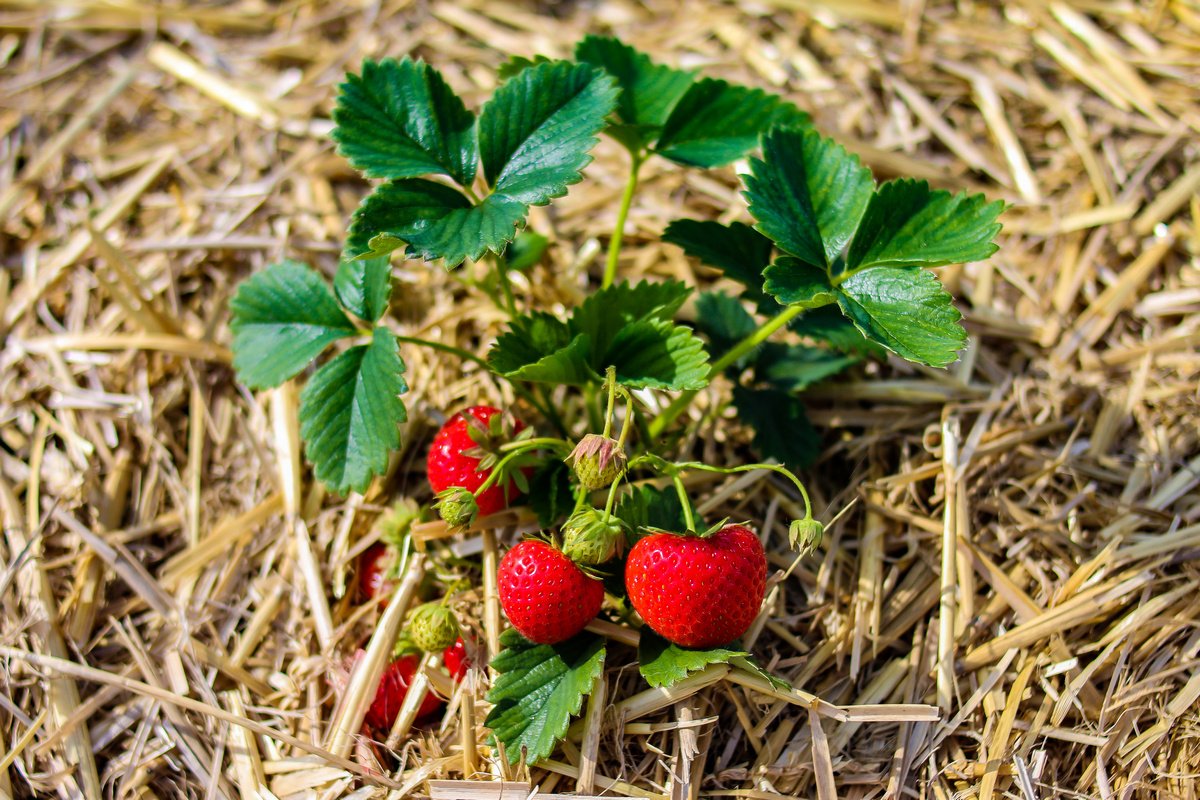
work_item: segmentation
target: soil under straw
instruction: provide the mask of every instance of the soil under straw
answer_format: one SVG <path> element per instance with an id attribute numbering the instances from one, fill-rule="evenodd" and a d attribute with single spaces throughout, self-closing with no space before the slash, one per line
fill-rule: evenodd
<path id="1" fill-rule="evenodd" d="M 1200 660 L 1198 391 L 1200 311 L 1200 10 L 1191 2 L 1099 3 L 767 0 L 711 6 L 654 0 L 512 6 L 501 2 L 221 3 L 0 0 L 0 331 L 0 500 L 5 532 L 0 589 L 0 796 L 237 797 L 525 796 L 527 784 L 444 785 L 429 779 L 502 776 L 554 792 L 769 799 L 780 796 L 1195 797 Z M 427 498 L 420 462 L 433 424 L 467 402 L 508 400 L 508 390 L 470 363 L 408 346 L 410 422 L 393 478 L 364 498 L 332 499 L 312 482 L 297 453 L 294 388 L 253 396 L 232 381 L 226 302 L 237 280 L 284 254 L 332 270 L 348 215 L 366 188 L 330 149 L 328 116 L 336 83 L 365 56 L 416 54 L 434 63 L 472 106 L 488 95 L 505 53 L 565 56 L 583 32 L 612 30 L 664 61 L 784 92 L 885 177 L 903 173 L 1009 200 L 1001 251 L 988 262 L 942 271 L 965 311 L 972 345 L 947 373 L 890 361 L 810 392 L 810 414 L 824 436 L 825 453 L 811 473 L 816 506 L 826 520 L 853 501 L 820 552 L 774 586 L 751 645 L 762 661 L 802 692 L 775 696 L 720 666 L 663 695 L 648 694 L 619 643 L 604 682 L 614 713 L 591 715 L 557 759 L 531 770 L 501 771 L 481 740 L 486 674 L 477 671 L 440 725 L 402 739 L 399 766 L 359 739 L 356 719 L 403 609 L 361 605 L 352 590 L 354 556 L 375 540 L 377 512 L 395 497 Z M 548 265 L 515 280 L 519 303 L 552 309 L 578 301 L 598 272 L 627 166 L 617 146 L 603 142 L 585 182 L 531 223 L 557 240 Z M 650 161 L 630 217 L 621 274 L 710 281 L 714 275 L 653 240 L 672 218 L 747 219 L 733 169 L 704 174 Z M 484 353 L 503 315 L 440 269 L 410 262 L 397 266 L 396 329 Z M 752 520 L 780 554 L 796 499 L 766 474 L 695 483 L 705 514 Z M 745 461 L 747 434 L 729 413 L 696 429 L 691 453 L 711 462 Z M 511 541 L 532 519 L 520 510 L 458 542 L 466 553 Z M 701 396 L 693 420 L 729 391 L 721 381 Z M 362 645 L 369 654 L 346 685 L 345 658 Z M 486 606 L 476 589 L 461 608 L 481 621 Z M 440 547 L 439 526 L 425 525 L 423 538 Z"/>

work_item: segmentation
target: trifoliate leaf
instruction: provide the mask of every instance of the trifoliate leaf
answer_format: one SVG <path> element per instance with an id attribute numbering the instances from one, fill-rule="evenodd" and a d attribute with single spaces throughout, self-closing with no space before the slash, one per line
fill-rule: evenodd
<path id="1" fill-rule="evenodd" d="M 743 156 L 758 145 L 759 135 L 775 127 L 797 127 L 809 124 L 809 116 L 778 96 L 759 90 L 731 84 L 719 79 L 703 79 L 693 84 L 676 104 L 665 122 L 655 148 L 656 152 L 677 163 L 705 168 L 725 165 Z"/>
<path id="2" fill-rule="evenodd" d="M 575 51 L 576 59 L 603 69 L 616 80 L 621 89 L 616 114 L 619 124 L 607 131 L 636 153 L 654 140 L 671 111 L 694 81 L 694 72 L 678 70 L 656 64 L 646 55 L 614 38 L 589 35 L 578 43 Z"/>
<path id="3" fill-rule="evenodd" d="M 601 360 L 593 361 L 593 366 L 601 375 L 609 364 L 601 362 L 614 338 L 623 327 L 640 320 L 670 320 L 690 295 L 691 289 L 681 281 L 650 282 L 642 281 L 635 285 L 623 281 L 591 294 L 573 313 L 569 325 L 572 332 L 588 336 L 595 355 Z"/>
<path id="4" fill-rule="evenodd" d="M 865 337 L 835 304 L 806 311 L 790 323 L 789 329 L 798 334 L 822 343 L 839 352 L 864 357 L 885 358 L 888 352 L 885 348 Z"/>
<path id="5" fill-rule="evenodd" d="M 359 318 L 371 322 L 378 321 L 387 310 L 391 293 L 391 270 L 388 258 L 368 259 L 343 259 L 339 265 L 333 281 L 334 290 L 340 303 Z"/>
<path id="6" fill-rule="evenodd" d="M 325 280 L 314 270 L 302 263 L 287 260 L 275 264 L 243 281 L 230 303 L 233 338 L 233 364 L 241 381 L 251 388 L 258 389 L 278 386 L 301 371 L 333 341 L 356 334 L 354 326 L 339 307 Z"/>
<path id="7" fill-rule="evenodd" d="M 677 325 L 665 320 L 644 320 L 624 326 L 616 335 L 607 351 L 598 360 L 593 356 L 593 364 L 616 367 L 616 381 L 629 388 L 656 388 L 670 390 L 694 390 L 702 388 L 708 384 L 709 369 L 708 356 L 701 341 L 685 326 Z"/>
<path id="8" fill-rule="evenodd" d="M 917 267 L 876 267 L 853 273 L 838 286 L 838 302 L 843 312 L 865 336 L 908 360 L 938 367 L 946 366 L 956 360 L 958 352 L 966 343 L 966 333 L 960 322 L 961 314 L 953 304 L 953 299 L 933 273 Z"/>
<path id="9" fill-rule="evenodd" d="M 556 384 L 580 385 L 601 381 L 601 376 L 590 367 L 590 344 L 587 335 L 571 333 L 566 324 L 549 314 L 538 312 L 533 314 L 518 316 L 512 320 L 509 331 L 500 336 L 489 352 L 489 362 L 494 370 L 508 378 Z"/>
<path id="10" fill-rule="evenodd" d="M 541 64 L 550 62 L 551 59 L 543 55 L 536 55 L 532 58 L 516 55 L 511 56 L 497 68 L 497 77 L 502 82 L 507 80 L 528 68 Z"/>
<path id="11" fill-rule="evenodd" d="M 754 333 L 760 325 L 745 308 L 740 300 L 722 292 L 704 292 L 698 296 L 695 306 L 696 314 L 695 325 L 708 339 L 710 356 L 719 358 L 741 341 Z M 733 367 L 740 370 L 745 367 L 753 357 L 753 352 L 740 359 Z"/>
<path id="12" fill-rule="evenodd" d="M 551 528 L 570 514 L 574 506 L 574 498 L 572 494 L 570 481 L 571 469 L 560 459 L 551 459 L 542 464 L 534 473 L 530 481 L 531 487 L 527 493 L 529 505 L 537 515 L 539 524 L 544 528 Z"/>
<path id="13" fill-rule="evenodd" d="M 809 130 L 773 130 L 762 137 L 763 158 L 751 160 L 751 175 L 744 176 L 750 212 L 759 221 L 756 227 L 778 244 L 780 248 L 813 266 L 824 269 L 835 263 L 853 234 L 870 200 L 874 182 L 871 172 L 836 142 Z"/>
<path id="14" fill-rule="evenodd" d="M 587 631 L 557 645 L 537 645 L 523 638 L 512 628 L 501 634 L 502 650 L 490 663 L 499 675 L 486 698 L 494 705 L 485 722 L 497 741 L 503 742 L 508 760 L 514 764 L 521 760 L 523 752 L 527 763 L 531 766 L 552 754 L 568 728 L 571 717 L 579 713 L 584 697 L 591 692 L 603 668 L 605 656 L 605 639 Z"/>
<path id="15" fill-rule="evenodd" d="M 806 309 L 813 309 L 836 302 L 836 293 L 825 270 L 797 258 L 782 255 L 764 271 L 764 290 L 776 298 L 779 303 L 786 305 L 797 305 Z"/>
<path id="16" fill-rule="evenodd" d="M 717 222 L 682 219 L 671 222 L 663 234 L 663 240 L 678 245 L 689 255 L 708 265 L 722 270 L 726 276 L 746 286 L 746 296 L 758 303 L 767 298 L 763 290 L 763 272 L 771 262 L 773 244 L 770 239 L 747 225 L 735 221 L 727 226 Z"/>
<path id="17" fill-rule="evenodd" d="M 319 369 L 309 380 L 301 393 L 300 430 L 309 460 L 313 463 L 316 477 L 337 493 L 345 494 L 349 489 L 364 493 L 372 478 L 386 471 L 389 453 L 400 445 L 399 423 L 406 421 L 406 409 L 400 397 L 408 388 L 403 376 L 405 366 L 399 355 L 397 339 L 383 327 L 375 328 L 371 342 L 345 351 Z"/>
<path id="18" fill-rule="evenodd" d="M 627 530 L 635 532 L 635 536 L 640 536 L 641 531 L 648 528 L 672 531 L 682 531 L 686 529 L 686 519 L 678 494 L 674 488 L 659 488 L 644 484 L 631 486 L 631 491 L 627 494 L 622 495 L 614 510 L 614 514 L 626 524 Z M 694 514 L 696 519 L 700 519 L 699 514 Z"/>
<path id="19" fill-rule="evenodd" d="M 983 195 L 952 194 L 944 190 L 932 190 L 924 180 L 900 179 L 883 184 L 872 197 L 847 256 L 846 270 L 851 270 L 873 266 L 935 266 L 975 261 L 987 258 L 999 248 L 992 241 L 1002 226 L 995 221 L 1005 206 L 1001 200 L 988 203 Z"/>
<path id="20" fill-rule="evenodd" d="M 740 420 L 754 429 L 752 445 L 762 458 L 774 458 L 791 467 L 802 468 L 811 464 L 819 453 L 821 440 L 809 421 L 802 402 L 794 395 L 778 390 L 757 390 L 734 386 L 733 399 Z"/>
<path id="21" fill-rule="evenodd" d="M 523 272 L 529 269 L 539 262 L 549 245 L 550 241 L 547 237 L 530 230 L 525 230 L 517 236 L 504 252 L 504 258 L 508 269 L 517 272 Z"/>
<path id="22" fill-rule="evenodd" d="M 399 61 L 389 58 L 378 62 L 367 60 L 363 62 L 361 75 L 349 75 L 341 86 L 333 116 L 336 125 L 332 135 L 341 153 L 366 177 L 390 179 L 409 178 L 430 174 L 446 174 L 464 186 L 470 185 L 476 174 L 477 154 L 473 116 L 446 83 L 438 71 L 423 62 L 407 59 Z"/>
<path id="23" fill-rule="evenodd" d="M 485 177 L 496 193 L 512 201 L 529 205 L 542 205 L 566 193 L 567 187 L 581 180 L 581 171 L 591 160 L 590 152 L 615 105 L 618 91 L 612 79 L 592 66 L 562 62 L 548 62 L 524 69 L 500 87 L 482 110 L 479 122 L 479 147 Z"/>
<path id="24" fill-rule="evenodd" d="M 758 381 L 771 384 L 775 388 L 791 392 L 799 392 L 860 362 L 860 357 L 842 354 L 822 348 L 768 342 L 764 345 L 755 363 L 755 376 Z"/>
<path id="25" fill-rule="evenodd" d="M 648 628 L 643 628 L 639 642 L 638 657 L 640 672 L 649 685 L 654 688 L 667 688 L 686 678 L 690 673 L 698 671 L 711 664 L 729 663 L 731 659 L 749 656 L 744 651 L 721 648 L 695 650 L 683 648 L 662 638 Z"/>

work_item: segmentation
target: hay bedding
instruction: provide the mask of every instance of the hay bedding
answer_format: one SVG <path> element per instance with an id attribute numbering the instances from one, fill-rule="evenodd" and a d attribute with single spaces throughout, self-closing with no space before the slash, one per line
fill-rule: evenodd
<path id="1" fill-rule="evenodd" d="M 778 0 L 708 7 L 661 2 L 516 6 L 494 2 L 216 3 L 0 1 L 0 203 L 4 270 L 0 274 L 0 499 L 5 531 L 0 589 L 0 796 L 375 797 L 411 793 L 491 799 L 566 792 L 685 797 L 1196 797 L 1200 657 L 1198 413 L 1200 248 L 1200 8 L 1182 0 L 1140 3 L 981 3 Z M 392 497 L 426 498 L 419 458 L 443 412 L 508 391 L 473 365 L 408 347 L 411 422 L 393 480 L 364 498 L 328 498 L 300 466 L 293 389 L 252 396 L 231 380 L 226 302 L 236 281 L 284 253 L 332 268 L 347 216 L 364 190 L 325 138 L 334 84 L 366 55 L 415 53 L 435 63 L 473 106 L 494 87 L 493 69 L 506 53 L 564 55 L 583 32 L 612 30 L 663 60 L 787 93 L 884 176 L 907 174 L 1009 200 L 1001 251 L 989 261 L 945 272 L 974 336 L 961 361 L 943 374 L 894 361 L 810 393 L 827 448 L 812 480 L 824 519 L 850 504 L 821 552 L 777 583 L 753 644 L 762 661 L 799 688 L 838 706 L 868 706 L 849 715 L 704 675 L 659 699 L 616 657 L 604 683 L 620 714 L 590 714 L 579 741 L 534 770 L 499 771 L 476 737 L 483 701 L 459 691 L 442 725 L 404 737 L 394 763 L 356 742 L 339 699 L 363 688 L 336 677 L 358 645 L 378 662 L 401 617 L 352 599 L 353 558 L 379 535 L 372 523 Z M 551 267 L 518 284 L 519 300 L 549 308 L 579 299 L 613 223 L 626 162 L 604 142 L 585 182 L 532 222 L 556 238 Z M 622 274 L 698 277 L 679 251 L 653 241 L 669 220 L 684 216 L 744 219 L 733 170 L 702 174 L 650 162 L 630 220 Z M 398 329 L 483 352 L 503 318 L 439 269 L 399 265 Z M 706 512 L 753 519 L 781 544 L 792 500 L 776 482 L 757 474 L 695 486 Z M 745 460 L 745 434 L 732 419 L 698 431 L 694 451 L 709 461 Z M 530 524 L 518 511 L 511 527 L 468 537 L 459 547 L 489 549 Z M 511 782 L 463 788 L 463 764 Z M 935 704 L 940 719 L 900 712 L 876 704 Z M 465 601 L 476 620 L 491 615 L 478 590 Z M 419 530 L 430 547 L 446 543 L 434 523 Z"/>

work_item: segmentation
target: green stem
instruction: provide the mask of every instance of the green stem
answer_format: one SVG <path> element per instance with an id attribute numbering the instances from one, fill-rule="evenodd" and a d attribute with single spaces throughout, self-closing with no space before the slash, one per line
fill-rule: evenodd
<path id="1" fill-rule="evenodd" d="M 503 256 L 494 253 L 492 257 L 497 276 L 497 280 L 502 290 L 508 313 L 512 317 L 517 316 L 516 304 L 508 273 L 508 267 Z"/>
<path id="2" fill-rule="evenodd" d="M 712 364 L 708 377 L 711 380 L 742 358 L 805 310 L 802 306 L 794 305 L 786 308 L 736 345 L 723 356 Z M 693 389 L 681 394 L 651 421 L 649 431 L 651 438 L 656 439 L 682 412 L 688 408 L 698 392 Z"/>
<path id="3" fill-rule="evenodd" d="M 547 437 L 541 437 L 505 443 L 499 446 L 498 451 L 505 453 L 509 453 L 520 450 L 528 450 L 542 447 L 569 451 L 573 447 L 570 443 L 562 439 Z"/>
<path id="4" fill-rule="evenodd" d="M 789 479 L 798 489 L 802 497 L 805 507 L 805 518 L 812 518 L 812 508 L 809 496 L 803 483 L 789 470 L 781 465 L 764 463 L 759 463 L 729 467 L 716 467 L 696 462 L 689 462 L 676 465 L 682 470 L 694 470 L 705 471 L 720 474 L 730 474 L 753 471 L 761 469 L 775 472 Z"/>
<path id="5" fill-rule="evenodd" d="M 620 479 L 613 482 L 610 486 L 608 495 L 602 517 L 602 521 L 607 523 L 614 507 L 616 498 L 620 484 Z"/>
<path id="6" fill-rule="evenodd" d="M 611 432 L 616 393 L 615 368 L 610 366 L 606 372 L 606 386 L 608 393 L 602 436 L 608 438 Z"/>
<path id="7" fill-rule="evenodd" d="M 696 532 L 696 525 L 689 498 L 688 498 L 684 484 L 678 472 L 677 471 L 672 473 L 671 477 L 680 501 L 688 531 L 692 532 Z"/>
<path id="8" fill-rule="evenodd" d="M 607 256 L 606 265 L 601 288 L 606 288 L 612 285 L 615 279 L 623 237 L 625 225 L 637 186 L 640 167 L 642 163 L 642 156 L 640 152 L 631 155 L 631 170 L 622 196 L 615 227 L 611 238 Z"/>
<path id="9" fill-rule="evenodd" d="M 462 349 L 446 344 L 416 337 L 393 334 L 399 342 L 421 346 L 455 355 L 462 359 L 474 362 L 490 369 L 486 359 Z"/>
<path id="10" fill-rule="evenodd" d="M 505 471 L 505 467 L 511 462 L 524 454 L 542 446 L 542 440 L 536 439 L 518 443 L 523 447 L 513 449 L 498 461 L 487 478 L 473 493 L 477 497 L 497 483 Z"/>

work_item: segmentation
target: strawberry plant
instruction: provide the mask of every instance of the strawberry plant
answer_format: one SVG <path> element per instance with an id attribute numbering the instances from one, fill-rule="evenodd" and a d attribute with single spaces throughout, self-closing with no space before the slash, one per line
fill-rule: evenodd
<path id="1" fill-rule="evenodd" d="M 986 258 L 993 253 L 1002 204 L 904 179 L 879 184 L 857 157 L 813 128 L 808 114 L 768 93 L 664 66 L 613 38 L 589 36 L 577 45 L 574 61 L 512 59 L 500 69 L 500 86 L 475 115 L 431 65 L 409 59 L 368 61 L 341 85 L 334 115 L 337 149 L 374 187 L 354 213 L 331 284 L 310 266 L 285 260 L 245 280 L 231 302 L 235 368 L 246 385 L 260 390 L 302 377 L 300 428 L 315 477 L 337 493 L 362 492 L 385 471 L 407 416 L 401 346 L 428 347 L 480 363 L 510 385 L 529 427 L 493 406 L 475 406 L 452 415 L 434 439 L 426 461 L 431 497 L 450 530 L 459 530 L 519 502 L 533 508 L 545 532 L 510 549 L 499 564 L 500 602 L 513 627 L 501 635 L 486 724 L 510 760 L 534 762 L 552 753 L 609 658 L 606 639 L 582 629 L 598 614 L 639 629 L 637 660 L 647 684 L 663 688 L 714 662 L 773 681 L 737 643 L 758 616 L 768 578 L 763 538 L 749 525 L 701 519 L 682 479 L 687 473 L 773 470 L 794 486 L 805 513 L 789 525 L 789 543 L 803 554 L 819 546 L 824 531 L 794 470 L 808 465 L 819 451 L 820 439 L 804 412 L 803 391 L 863 362 L 892 356 L 937 369 L 952 363 L 968 338 L 953 300 L 931 268 Z M 677 219 L 662 238 L 740 285 L 739 294 L 701 290 L 686 321 L 679 317 L 696 287 L 677 280 L 629 282 L 618 279 L 623 232 L 644 162 L 659 157 L 689 170 L 721 167 L 750 156 L 743 181 L 749 224 Z M 561 313 L 517 306 L 509 273 L 533 268 L 553 242 L 525 228 L 530 207 L 551 203 L 581 179 L 601 133 L 628 150 L 630 170 L 603 268 L 583 302 Z M 392 260 L 400 257 L 454 267 L 486 259 L 492 278 L 469 284 L 490 297 L 508 318 L 486 357 L 398 333 L 389 316 Z M 731 385 L 730 401 L 764 463 L 712 465 L 688 459 L 685 415 L 701 390 L 718 377 Z M 421 606 L 409 634 L 459 675 L 458 624 L 444 603 Z M 350 345 L 318 365 L 324 351 L 345 339 Z M 363 577 L 366 594 L 380 581 Z"/>

